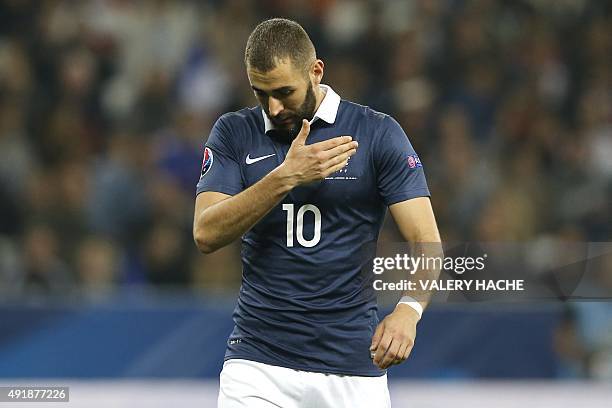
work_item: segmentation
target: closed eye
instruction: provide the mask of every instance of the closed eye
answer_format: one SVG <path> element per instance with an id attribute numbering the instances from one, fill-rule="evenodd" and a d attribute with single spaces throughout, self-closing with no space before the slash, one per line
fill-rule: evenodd
<path id="1" fill-rule="evenodd" d="M 286 87 L 282 87 L 284 88 L 279 88 L 272 91 L 271 92 L 271 96 L 272 94 L 275 98 L 280 99 L 285 98 L 293 94 L 295 90 L 294 88 Z M 253 87 L 252 87 L 254 91 L 256 96 L 260 98 L 266 98 L 269 96 L 268 93 L 260 89 Z"/>
<path id="2" fill-rule="evenodd" d="M 290 96 L 294 91 L 293 89 L 284 89 L 277 92 L 278 94 L 284 97 Z"/>

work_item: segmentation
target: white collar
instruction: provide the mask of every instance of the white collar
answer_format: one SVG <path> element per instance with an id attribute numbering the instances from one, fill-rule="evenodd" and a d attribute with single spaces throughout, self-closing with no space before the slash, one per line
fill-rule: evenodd
<path id="1" fill-rule="evenodd" d="M 320 84 L 319 87 L 326 91 L 325 95 L 313 118 L 309 123 L 312 125 L 318 118 L 332 125 L 335 121 L 341 100 L 340 96 L 330 87 L 328 85 Z M 274 126 L 262 108 L 262 112 L 266 133 L 274 128 Z"/>

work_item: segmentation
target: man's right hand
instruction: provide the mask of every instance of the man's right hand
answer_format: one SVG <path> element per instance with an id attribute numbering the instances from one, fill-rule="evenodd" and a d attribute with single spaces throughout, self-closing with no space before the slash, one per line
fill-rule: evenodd
<path id="1" fill-rule="evenodd" d="M 352 140 L 352 136 L 340 136 L 310 145 L 306 145 L 306 140 L 310 131 L 310 125 L 308 121 L 304 119 L 302 123 L 302 127 L 299 133 L 292 143 L 284 161 L 279 168 L 283 175 L 289 178 L 295 186 L 321 180 L 346 166 L 350 157 L 356 153 L 358 143 Z"/>

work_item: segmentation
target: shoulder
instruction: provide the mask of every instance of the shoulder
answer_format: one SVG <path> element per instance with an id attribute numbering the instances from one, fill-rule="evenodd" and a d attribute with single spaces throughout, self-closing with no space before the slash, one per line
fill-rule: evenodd
<path id="1" fill-rule="evenodd" d="M 227 131 L 245 131 L 249 130 L 260 125 L 263 126 L 263 120 L 261 110 L 259 107 L 253 107 L 249 108 L 244 108 L 240 110 L 226 113 L 220 116 L 215 124 L 215 127 L 220 127 Z"/>
<path id="2" fill-rule="evenodd" d="M 239 145 L 250 138 L 259 128 L 263 129 L 263 120 L 260 107 L 245 108 L 238 111 L 230 112 L 224 114 L 219 117 L 214 124 L 207 143 L 220 143 L 231 146 L 235 144 Z"/>
<path id="3" fill-rule="evenodd" d="M 368 106 L 359 104 L 351 101 L 342 100 L 339 110 L 339 116 L 344 123 L 351 123 L 359 128 L 363 138 L 370 140 L 371 146 L 374 150 L 380 149 L 386 142 L 390 138 L 396 138 L 405 139 L 406 135 L 397 121 L 390 115 L 376 110 Z"/>
<path id="4" fill-rule="evenodd" d="M 339 113 L 343 120 L 348 120 L 352 122 L 356 121 L 365 122 L 368 126 L 373 128 L 376 130 L 381 130 L 397 123 L 390 115 L 376 110 L 368 106 L 359 104 L 351 101 L 342 100 L 339 109 Z"/>
<path id="5" fill-rule="evenodd" d="M 261 110 L 256 108 L 245 108 L 237 111 L 225 113 L 218 118 L 214 124 L 205 144 L 217 153 L 223 153 L 231 157 L 239 157 L 242 153 L 243 147 L 252 137 L 259 125 L 263 128 L 263 120 L 261 117 Z M 257 114 L 259 113 L 261 124 L 257 123 Z"/>
<path id="6" fill-rule="evenodd" d="M 340 107 L 343 108 L 343 116 L 348 120 L 354 123 L 358 123 L 363 135 L 370 141 L 369 145 L 374 156 L 377 157 L 386 155 L 390 152 L 408 150 L 412 149 L 409 139 L 399 123 L 390 115 L 376 110 L 368 106 L 362 105 L 352 102 L 343 100 Z"/>

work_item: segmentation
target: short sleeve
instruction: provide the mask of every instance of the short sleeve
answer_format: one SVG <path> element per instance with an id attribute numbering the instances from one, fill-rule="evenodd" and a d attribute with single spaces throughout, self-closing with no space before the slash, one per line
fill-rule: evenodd
<path id="1" fill-rule="evenodd" d="M 375 142 L 373 156 L 376 173 L 378 191 L 384 203 L 388 206 L 395 203 L 418 197 L 430 196 L 422 164 L 418 156 L 414 150 L 407 136 L 399 124 L 388 115 L 382 121 L 383 130 Z"/>
<path id="2" fill-rule="evenodd" d="M 227 125 L 222 117 L 217 120 L 212 129 L 203 152 L 203 159 L 200 177 L 196 189 L 196 195 L 206 191 L 212 191 L 232 195 L 239 194 L 244 188 L 241 175 L 239 162 L 236 152 L 231 143 L 231 134 Z"/>

